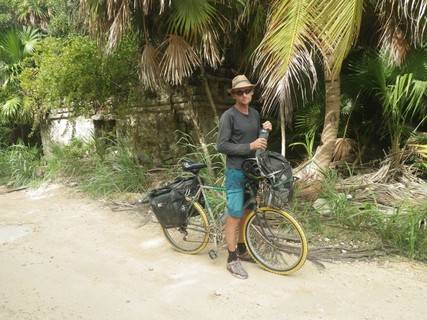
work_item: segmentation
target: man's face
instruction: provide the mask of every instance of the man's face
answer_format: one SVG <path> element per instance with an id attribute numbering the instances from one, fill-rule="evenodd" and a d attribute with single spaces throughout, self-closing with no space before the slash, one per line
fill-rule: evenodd
<path id="1" fill-rule="evenodd" d="M 251 102 L 253 94 L 253 89 L 251 88 L 244 88 L 242 89 L 232 90 L 232 96 L 238 104 L 249 105 L 250 101 Z"/>

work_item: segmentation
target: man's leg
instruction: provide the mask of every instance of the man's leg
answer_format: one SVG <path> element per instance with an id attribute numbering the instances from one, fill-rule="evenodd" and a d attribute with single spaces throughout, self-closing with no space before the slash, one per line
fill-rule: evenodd
<path id="1" fill-rule="evenodd" d="M 238 228 L 239 228 L 237 247 L 237 255 L 239 259 L 243 261 L 254 262 L 252 258 L 247 251 L 246 246 L 244 242 L 244 228 L 243 228 L 249 216 L 249 213 L 253 210 L 249 209 L 245 209 L 244 215 L 243 216 L 240 220 Z"/>
<path id="2" fill-rule="evenodd" d="M 229 215 L 226 219 L 225 228 L 225 237 L 227 245 L 227 248 L 229 252 L 235 252 L 237 245 L 237 233 L 240 222 L 243 219 L 233 217 Z"/>
<path id="3" fill-rule="evenodd" d="M 227 269 L 232 275 L 241 279 L 246 279 L 248 276 L 247 272 L 244 270 L 237 256 L 237 242 L 240 222 L 244 212 L 243 209 L 244 192 L 243 187 L 244 174 L 239 170 L 232 170 L 227 169 L 226 174 L 227 204 L 228 214 L 225 225 L 225 238 L 229 255 L 227 261 Z"/>
<path id="4" fill-rule="evenodd" d="M 236 242 L 237 244 L 238 229 L 241 218 L 233 217 L 229 215 L 227 218 L 225 226 L 225 234 L 228 251 L 229 255 L 227 261 L 227 270 L 234 276 L 240 279 L 248 279 L 248 274 L 244 269 L 239 259 L 238 259 Z"/>

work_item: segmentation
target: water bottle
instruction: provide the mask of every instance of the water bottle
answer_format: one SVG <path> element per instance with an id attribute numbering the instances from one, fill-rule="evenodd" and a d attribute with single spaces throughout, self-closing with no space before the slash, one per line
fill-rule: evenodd
<path id="1" fill-rule="evenodd" d="M 259 137 L 259 138 L 263 138 L 267 140 L 268 140 L 269 135 L 269 131 L 263 128 L 260 130 Z"/>
<path id="2" fill-rule="evenodd" d="M 269 133 L 269 131 L 263 128 L 262 128 L 259 133 L 259 138 L 263 138 L 268 141 Z M 256 154 L 257 157 L 258 155 L 261 151 L 261 149 L 257 149 L 259 150 L 256 150 L 255 154 Z"/>

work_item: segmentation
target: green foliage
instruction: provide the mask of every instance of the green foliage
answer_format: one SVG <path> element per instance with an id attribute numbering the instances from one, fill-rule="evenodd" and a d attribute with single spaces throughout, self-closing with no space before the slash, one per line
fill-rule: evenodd
<path id="1" fill-rule="evenodd" d="M 344 90 L 355 102 L 361 94 L 365 104 L 375 104 L 380 105 L 382 110 L 382 132 L 389 137 L 390 144 L 392 152 L 396 153 L 409 136 L 406 132 L 406 127 L 415 122 L 415 125 L 426 114 L 426 106 L 425 102 L 427 90 L 427 68 L 426 64 L 423 60 L 427 51 L 424 49 L 420 49 L 413 52 L 407 59 L 405 64 L 399 67 L 390 64 L 386 56 L 372 51 L 357 55 L 349 60 L 349 73 L 344 82 Z M 378 131 L 378 126 L 374 124 L 374 128 L 368 131 Z M 374 110 L 364 110 L 364 112 L 369 111 L 372 116 Z"/>
<path id="2" fill-rule="evenodd" d="M 34 57 L 35 66 L 33 68 L 29 62 L 29 67 L 22 72 L 21 79 L 21 85 L 28 98 L 26 102 L 30 104 L 32 108 L 36 110 L 42 106 L 47 110 L 71 105 L 78 113 L 84 106 L 96 104 L 99 105 L 105 96 L 102 90 L 101 65 L 101 54 L 95 43 L 86 38 L 81 37 L 77 37 L 69 40 L 63 40 L 51 38 L 47 38 L 42 41 Z"/>
<path id="3" fill-rule="evenodd" d="M 314 152 L 315 133 L 307 132 L 309 133 L 304 134 L 304 136 L 305 142 L 297 142 L 289 144 L 289 147 L 302 146 L 304 149 L 307 155 L 307 159 L 309 160 L 313 158 Z"/>
<path id="4" fill-rule="evenodd" d="M 42 41 L 32 61 L 28 61 L 27 66 L 23 71 L 21 77 L 22 87 L 26 94 L 25 104 L 41 115 L 50 110 L 61 107 L 69 107 L 75 115 L 82 114 L 91 114 L 101 109 L 111 111 L 113 106 L 127 105 L 130 96 L 133 90 L 137 90 L 137 83 L 138 79 L 136 70 L 137 52 L 132 38 L 127 39 L 116 51 L 110 55 L 103 54 L 94 41 L 86 37 L 78 36 L 67 39 L 46 38 Z"/>
<path id="5" fill-rule="evenodd" d="M 23 67 L 23 60 L 34 52 L 34 47 L 40 39 L 41 36 L 38 30 L 25 26 L 22 30 L 12 29 L 0 36 L 0 82 L 2 86 L 0 89 L 0 122 L 17 123 L 30 123 L 32 116 L 30 110 L 24 107 L 23 103 L 23 95 L 21 91 L 20 82 L 19 78 Z"/>
<path id="6" fill-rule="evenodd" d="M 51 15 L 50 20 L 47 26 L 47 32 L 50 36 L 57 37 L 64 37 L 72 34 L 77 35 L 83 33 L 82 22 L 82 17 L 78 14 L 79 8 L 79 0 L 58 1 L 56 0 L 49 0 L 47 1 Z"/>
<path id="7" fill-rule="evenodd" d="M 14 9 L 12 3 L 8 0 L 0 0 L 0 33 L 2 33 L 7 30 L 14 27 L 16 22 L 13 19 L 13 15 Z"/>

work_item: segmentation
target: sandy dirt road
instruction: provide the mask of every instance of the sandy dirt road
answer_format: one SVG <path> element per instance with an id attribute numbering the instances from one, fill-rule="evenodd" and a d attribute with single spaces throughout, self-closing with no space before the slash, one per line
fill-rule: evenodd
<path id="1" fill-rule="evenodd" d="M 158 225 L 151 222 L 144 224 L 144 216 L 129 212 L 114 212 L 100 202 L 86 198 L 79 193 L 58 185 L 50 185 L 43 188 L 0 195 L 0 319 L 62 319 L 125 319 L 344 319 L 427 319 L 427 265 L 399 260 L 326 264 L 326 269 L 320 269 L 309 262 L 296 275 L 285 277 L 277 276 L 264 271 L 252 264 L 246 264 L 250 279 L 243 281 L 234 278 L 225 271 L 225 253 L 213 262 L 204 254 L 193 256 L 182 255 L 172 250 L 164 239 Z"/>

